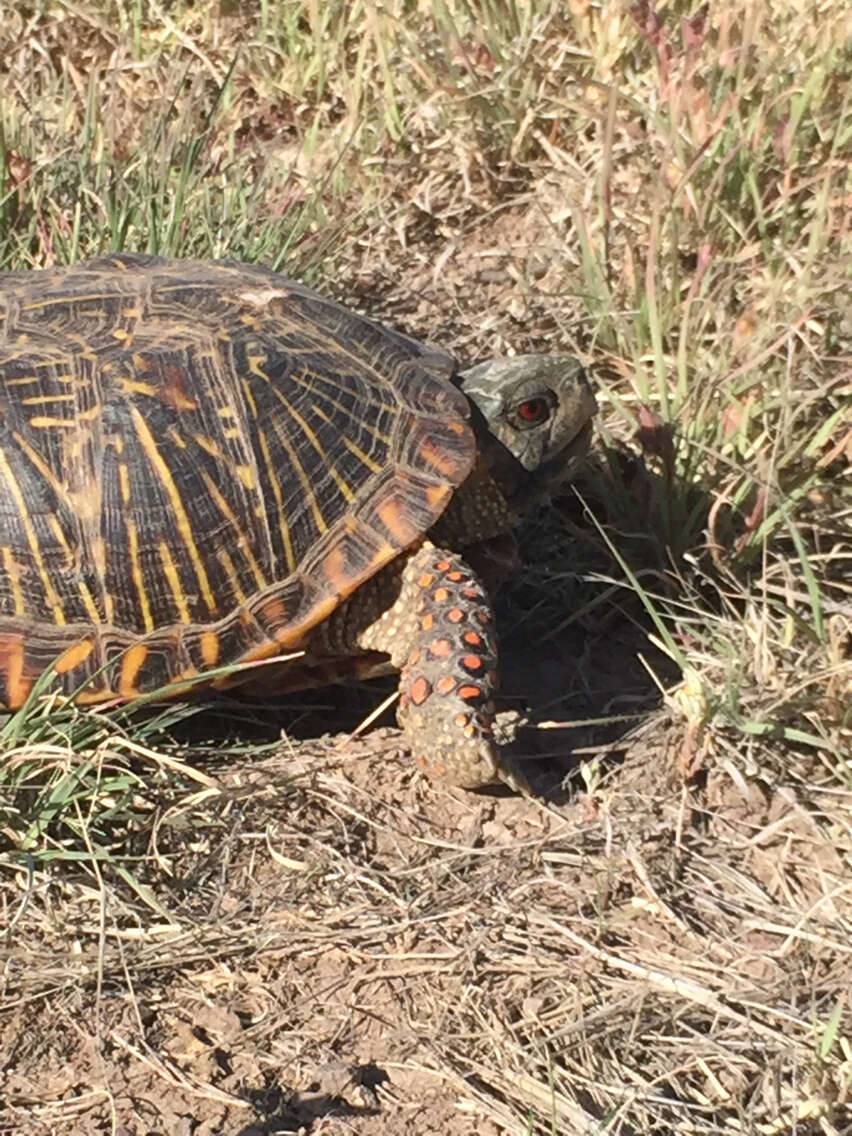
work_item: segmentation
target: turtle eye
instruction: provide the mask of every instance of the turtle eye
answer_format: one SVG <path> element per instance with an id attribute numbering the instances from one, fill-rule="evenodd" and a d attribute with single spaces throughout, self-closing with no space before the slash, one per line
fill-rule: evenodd
<path id="1" fill-rule="evenodd" d="M 550 417 L 552 409 L 552 401 L 544 395 L 538 395 L 523 400 L 513 407 L 508 416 L 510 424 L 519 429 L 528 429 L 540 425 Z"/>

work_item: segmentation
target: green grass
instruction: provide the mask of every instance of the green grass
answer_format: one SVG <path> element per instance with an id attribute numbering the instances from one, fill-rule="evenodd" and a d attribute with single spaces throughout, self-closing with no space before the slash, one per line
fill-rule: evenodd
<path id="1" fill-rule="evenodd" d="M 0 265 L 17 269 L 63 263 L 119 248 L 190 257 L 228 256 L 263 263 L 305 280 L 470 356 L 511 348 L 579 351 L 598 378 L 602 408 L 599 450 L 581 492 L 588 511 L 580 537 L 558 514 L 530 536 L 535 562 L 515 595 L 532 636 L 568 614 L 591 634 L 598 621 L 641 627 L 682 678 L 657 676 L 668 747 L 700 789 L 708 768 L 842 801 L 852 788 L 852 502 L 850 498 L 852 323 L 849 293 L 852 258 L 852 38 L 845 6 L 787 4 L 647 5 L 447 0 L 430 5 L 302 0 L 165 5 L 43 3 L 6 14 L 0 35 Z M 218 787 L 174 733 L 183 710 L 83 712 L 45 696 L 0 727 L 0 864 L 13 875 L 74 869 L 128 888 L 148 910 L 157 910 L 158 865 L 148 858 L 147 835 L 162 811 L 201 831 Z M 827 988 L 813 1019 L 814 1068 L 848 1087 L 848 1006 Z M 813 809 L 813 823 L 849 869 L 848 828 Z M 649 1091 L 623 1107 L 640 1130 L 655 1115 Z M 561 1130 L 538 1099 L 525 1132 Z M 478 271 L 493 258 L 509 272 L 501 291 Z M 548 597 L 541 612 L 526 591 Z"/>

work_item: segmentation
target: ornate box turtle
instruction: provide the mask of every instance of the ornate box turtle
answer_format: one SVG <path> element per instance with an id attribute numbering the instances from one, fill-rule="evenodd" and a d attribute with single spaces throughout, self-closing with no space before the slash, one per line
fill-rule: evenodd
<path id="1" fill-rule="evenodd" d="M 506 774 L 492 733 L 498 655 L 487 586 L 499 583 L 507 536 L 519 508 L 566 477 L 586 448 L 595 401 L 578 362 L 571 356 L 530 356 L 482 364 L 459 374 L 451 356 L 373 323 L 268 270 L 230 262 L 193 262 L 117 253 L 67 268 L 0 275 L 0 705 L 19 708 L 39 675 L 52 666 L 61 689 L 83 701 L 128 698 L 163 687 L 182 691 L 208 671 L 303 649 L 299 662 L 281 663 L 282 685 L 308 685 L 391 666 L 401 671 L 398 714 L 415 758 L 432 777 L 474 787 Z"/>

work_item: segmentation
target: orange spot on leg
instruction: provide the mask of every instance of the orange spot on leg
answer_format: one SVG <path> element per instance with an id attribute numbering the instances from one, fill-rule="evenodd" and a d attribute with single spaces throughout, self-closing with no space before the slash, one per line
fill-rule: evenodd
<path id="1" fill-rule="evenodd" d="M 466 701 L 474 700 L 482 697 L 482 689 L 478 686 L 472 684 L 460 687 L 458 693 L 461 698 Z"/>
<path id="2" fill-rule="evenodd" d="M 428 651 L 430 656 L 438 658 L 445 658 L 450 655 L 452 648 L 451 642 L 447 639 L 439 639 L 432 642 L 429 646 Z"/>
<path id="3" fill-rule="evenodd" d="M 408 692 L 411 701 L 416 705 L 422 705 L 430 695 L 431 691 L 430 685 L 426 679 L 421 676 L 416 679 L 410 684 Z"/>

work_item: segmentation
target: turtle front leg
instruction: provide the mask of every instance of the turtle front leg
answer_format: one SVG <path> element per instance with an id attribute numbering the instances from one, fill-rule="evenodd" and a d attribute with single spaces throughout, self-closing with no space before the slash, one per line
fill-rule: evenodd
<path id="1" fill-rule="evenodd" d="M 376 621 L 361 631 L 358 644 L 365 649 L 387 652 L 400 672 L 398 719 L 417 763 L 432 780 L 459 787 L 474 788 L 502 780 L 519 789 L 526 787 L 524 779 L 502 757 L 493 735 L 495 709 L 493 699 L 497 686 L 497 646 L 493 611 L 487 593 L 472 570 L 458 554 L 425 543 L 402 561 L 395 600 Z"/>

